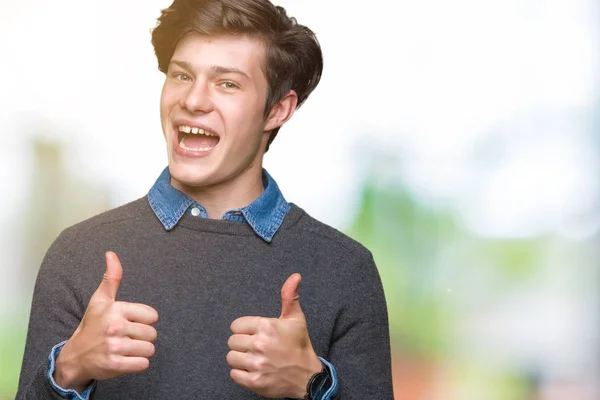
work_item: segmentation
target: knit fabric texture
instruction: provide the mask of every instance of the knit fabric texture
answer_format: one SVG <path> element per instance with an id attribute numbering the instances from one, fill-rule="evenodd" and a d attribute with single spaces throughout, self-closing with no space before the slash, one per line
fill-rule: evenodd
<path id="1" fill-rule="evenodd" d="M 186 214 L 172 231 L 164 230 L 145 197 L 72 226 L 62 232 L 47 252 L 37 277 L 17 399 L 60 399 L 47 380 L 48 354 L 54 345 L 70 337 L 83 317 L 89 299 L 99 285 L 106 267 L 104 253 L 114 250 L 123 265 L 123 277 L 116 300 L 148 304 L 158 310 L 156 353 L 146 371 L 99 382 L 92 399 L 259 399 L 263 398 L 232 382 L 226 360 L 231 322 L 242 316 L 279 317 L 281 310 L 280 288 L 291 274 L 298 272 L 303 276 L 299 291 L 301 306 L 306 316 L 310 338 L 316 353 L 333 364 L 339 376 L 339 399 L 393 399 L 388 320 L 383 290 L 378 272 L 370 252 L 360 244 L 334 229 L 316 220 L 294 203 L 271 243 L 265 242 L 245 223 L 199 218 Z"/>

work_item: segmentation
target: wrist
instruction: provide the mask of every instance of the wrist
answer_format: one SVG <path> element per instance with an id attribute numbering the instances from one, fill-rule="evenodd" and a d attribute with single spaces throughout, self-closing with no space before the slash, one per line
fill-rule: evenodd
<path id="1" fill-rule="evenodd" d="M 72 389 L 81 394 L 91 382 L 93 380 L 82 376 L 81 369 L 77 364 L 74 359 L 68 356 L 68 341 L 58 355 L 56 359 L 55 368 L 53 374 L 53 378 L 57 386 L 66 390 Z"/>
<path id="2" fill-rule="evenodd" d="M 323 365 L 315 353 L 310 358 L 297 383 L 294 398 L 300 399 L 304 399 L 307 392 L 308 383 L 314 375 L 319 373 L 324 369 Z"/>

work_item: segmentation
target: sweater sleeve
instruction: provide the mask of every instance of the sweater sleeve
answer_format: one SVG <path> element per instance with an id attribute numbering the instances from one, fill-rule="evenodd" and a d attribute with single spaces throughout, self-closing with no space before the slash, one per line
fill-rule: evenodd
<path id="1" fill-rule="evenodd" d="M 77 285 L 73 277 L 78 274 L 73 274 L 76 263 L 72 254 L 68 252 L 68 239 L 64 233 L 57 238 L 48 251 L 39 270 L 34 289 L 25 348 L 16 399 L 64 399 L 61 395 L 53 389 L 48 377 L 49 355 L 56 344 L 68 339 L 76 329 L 84 313 L 84 301 L 81 295 L 77 290 Z"/>
<path id="2" fill-rule="evenodd" d="M 389 327 L 387 308 L 382 284 L 372 256 L 369 252 L 357 269 L 351 269 L 345 277 L 342 308 L 338 316 L 332 337 L 328 360 L 336 367 L 339 383 L 338 394 L 336 398 L 341 400 L 368 399 L 393 400 Z"/>

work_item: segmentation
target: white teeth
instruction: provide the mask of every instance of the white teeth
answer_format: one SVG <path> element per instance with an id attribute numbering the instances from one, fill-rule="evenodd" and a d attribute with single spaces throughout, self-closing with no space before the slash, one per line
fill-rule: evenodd
<path id="1" fill-rule="evenodd" d="M 184 125 L 180 125 L 179 127 L 178 125 L 178 131 L 186 133 L 199 134 L 210 136 L 218 136 L 218 135 L 208 132 L 201 128 L 188 126 Z"/>
<path id="2" fill-rule="evenodd" d="M 185 137 L 184 137 L 180 140 L 179 145 L 179 147 L 186 150 L 191 151 L 208 151 L 212 149 L 213 147 L 190 148 L 184 145 Z"/>

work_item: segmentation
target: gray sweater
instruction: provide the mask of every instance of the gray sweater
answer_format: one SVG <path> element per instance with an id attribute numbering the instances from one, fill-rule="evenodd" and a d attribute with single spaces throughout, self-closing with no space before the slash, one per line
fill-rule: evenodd
<path id="1" fill-rule="evenodd" d="M 300 302 L 307 319 L 309 334 L 316 353 L 333 364 L 339 374 L 339 399 L 392 399 L 389 332 L 386 306 L 381 282 L 371 254 L 366 248 L 336 230 L 317 221 L 294 204 L 272 242 L 267 244 L 245 223 L 196 218 L 186 214 L 172 231 L 165 230 L 151 209 L 145 197 L 66 229 L 50 247 L 40 269 L 35 288 L 17 399 L 59 399 L 47 380 L 48 354 L 54 345 L 70 337 L 83 317 L 88 301 L 100 282 L 105 269 L 105 252 L 111 250 L 119 256 L 123 267 L 123 276 L 117 300 L 145 303 L 158 310 L 156 352 L 147 371 L 99 382 L 93 399 L 257 399 L 261 397 L 235 384 L 229 377 L 230 368 L 226 362 L 231 321 L 242 316 L 278 317 L 281 311 L 280 288 L 293 272 L 301 272 Z"/>

